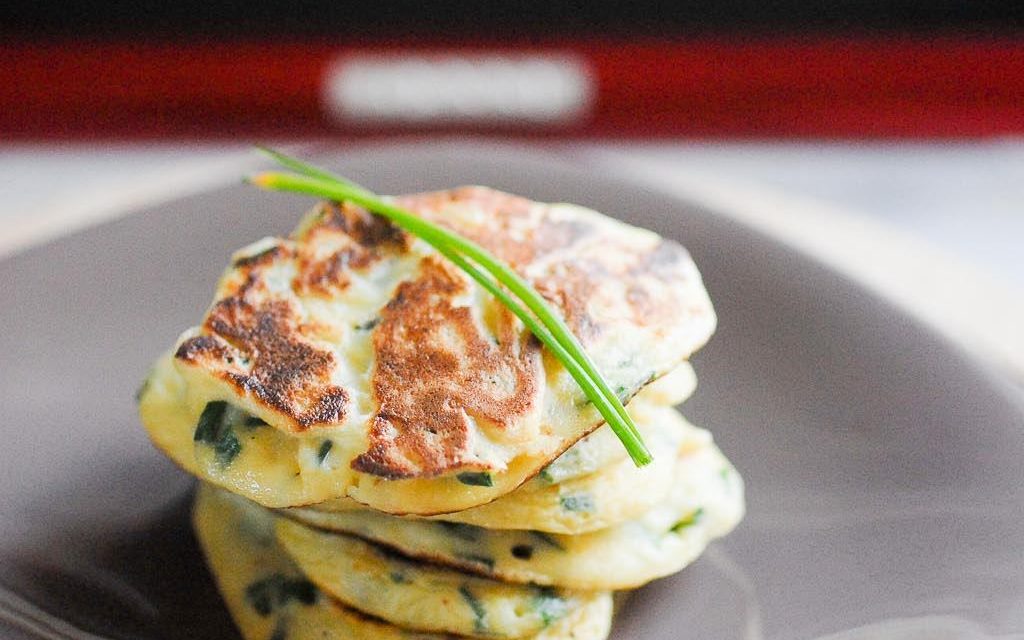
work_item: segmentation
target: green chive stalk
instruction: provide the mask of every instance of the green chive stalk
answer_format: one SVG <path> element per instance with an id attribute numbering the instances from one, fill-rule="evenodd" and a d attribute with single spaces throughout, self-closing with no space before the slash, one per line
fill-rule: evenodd
<path id="1" fill-rule="evenodd" d="M 565 367 L 620 440 L 637 466 L 647 465 L 652 459 L 633 420 L 585 350 L 562 319 L 530 284 L 483 247 L 448 229 L 428 221 L 383 199 L 359 185 L 319 168 L 273 150 L 260 149 L 284 167 L 298 173 L 266 172 L 250 177 L 249 182 L 264 189 L 300 193 L 337 201 L 349 201 L 387 219 L 424 241 L 465 272 L 513 312 Z"/>

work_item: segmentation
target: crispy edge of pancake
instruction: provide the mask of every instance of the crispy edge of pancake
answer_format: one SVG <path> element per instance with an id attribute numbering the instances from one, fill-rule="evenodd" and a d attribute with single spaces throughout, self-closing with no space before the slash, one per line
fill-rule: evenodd
<path id="1" fill-rule="evenodd" d="M 654 421 L 656 425 L 647 444 L 654 455 L 654 462 L 639 468 L 627 457 L 595 472 L 551 485 L 531 482 L 502 498 L 481 506 L 434 518 L 496 529 L 536 530 L 549 533 L 580 534 L 605 528 L 636 517 L 663 500 L 671 490 L 671 482 L 681 449 L 693 447 L 689 426 L 675 410 L 669 407 L 644 406 L 635 416 Z"/>
<path id="2" fill-rule="evenodd" d="M 297 582 L 306 579 L 277 544 L 273 532 L 273 515 L 256 505 L 206 484 L 201 484 L 196 494 L 193 510 L 193 526 L 208 565 L 231 616 L 246 640 L 277 640 L 282 636 L 290 640 L 323 640 L 325 635 L 353 640 L 460 640 L 456 636 L 411 631 L 362 615 L 321 594 L 316 594 L 308 604 L 309 595 L 298 589 L 297 597 L 276 601 L 273 594 L 255 594 L 266 604 L 273 605 L 267 615 L 261 615 L 250 602 L 254 598 L 245 594 L 251 586 L 275 575 Z M 612 615 L 612 599 L 609 593 L 592 593 L 585 604 L 535 636 L 532 640 L 604 640 L 610 631 Z"/>
<path id="3" fill-rule="evenodd" d="M 528 482 L 543 485 L 555 484 L 590 473 L 626 458 L 628 453 L 614 432 L 606 425 L 602 425 L 568 449 L 560 456 L 546 465 Z M 696 390 L 697 378 L 689 362 L 685 362 L 642 389 L 629 404 L 629 411 L 636 417 L 643 414 L 645 406 L 671 406 L 681 404 Z M 651 427 L 650 421 L 640 418 L 635 421 L 642 437 L 647 441 Z"/>
<path id="4" fill-rule="evenodd" d="M 279 518 L 275 525 L 277 541 L 305 575 L 321 590 L 352 608 L 401 627 L 425 631 L 484 638 L 520 638 L 534 635 L 586 602 L 586 594 L 552 588 L 504 582 L 465 573 L 460 570 L 402 556 L 385 547 L 345 534 L 328 535 L 287 518 Z"/>
<path id="5" fill-rule="evenodd" d="M 434 519 L 498 529 L 534 530 L 552 533 L 579 534 L 608 527 L 637 516 L 664 499 L 671 489 L 671 478 L 681 450 L 688 450 L 699 445 L 701 432 L 693 428 L 672 408 L 643 405 L 636 413 L 638 420 L 652 422 L 650 447 L 654 454 L 654 462 L 639 469 L 627 457 L 592 473 L 555 484 L 531 482 L 490 503 L 462 511 L 435 516 Z M 316 511 L 342 511 L 365 508 L 352 501 L 334 501 L 311 506 Z"/>
<path id="6" fill-rule="evenodd" d="M 404 554 L 502 580 L 564 587 L 572 589 L 631 589 L 680 570 L 696 559 L 710 542 L 729 533 L 743 518 L 744 504 L 742 479 L 718 448 L 709 440 L 706 445 L 684 454 L 676 468 L 672 496 L 637 519 L 610 528 L 579 535 L 547 534 L 535 531 L 491 530 L 470 525 L 399 518 L 366 510 L 331 515 L 307 509 L 285 510 L 280 513 L 321 531 L 324 537 L 340 531 L 391 547 Z M 625 563 L 618 560 L 623 552 L 627 554 Z"/>
<path id="7" fill-rule="evenodd" d="M 245 496 L 265 506 L 279 508 L 318 504 L 327 509 L 347 509 L 359 504 L 390 513 L 428 516 L 456 512 L 488 503 L 512 492 L 538 474 L 551 461 L 521 457 L 513 461 L 507 472 L 490 476 L 491 486 L 465 484 L 456 477 L 409 480 L 388 480 L 356 473 L 344 466 L 324 472 L 314 462 L 321 439 L 301 439 L 270 430 L 262 436 L 273 441 L 260 448 L 266 455 L 275 455 L 272 463 L 262 468 L 250 468 L 242 464 L 224 467 L 208 454 L 198 455 L 194 435 L 201 410 L 186 401 L 186 383 L 178 374 L 168 354 L 155 365 L 140 396 L 139 406 L 140 416 L 153 444 L 187 472 L 209 482 Z M 629 405 L 631 411 L 643 412 L 648 403 L 641 396 Z M 331 433 L 330 438 L 344 438 L 344 434 Z M 239 459 L 244 460 L 246 442 L 242 442 L 243 451 Z"/>

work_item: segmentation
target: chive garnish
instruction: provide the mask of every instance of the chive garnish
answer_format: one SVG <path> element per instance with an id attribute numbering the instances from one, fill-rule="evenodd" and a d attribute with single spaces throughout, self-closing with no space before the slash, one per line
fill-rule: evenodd
<path id="1" fill-rule="evenodd" d="M 349 201 L 387 219 L 411 234 L 423 240 L 465 272 L 513 312 L 526 326 L 557 358 L 576 381 L 622 443 L 637 467 L 647 464 L 653 459 L 632 419 L 582 346 L 562 319 L 530 284 L 483 247 L 448 229 L 430 222 L 381 198 L 367 189 L 332 173 L 271 149 L 258 148 L 284 167 L 295 172 L 264 172 L 249 178 L 249 182 L 264 189 L 300 193 L 337 201 Z"/>

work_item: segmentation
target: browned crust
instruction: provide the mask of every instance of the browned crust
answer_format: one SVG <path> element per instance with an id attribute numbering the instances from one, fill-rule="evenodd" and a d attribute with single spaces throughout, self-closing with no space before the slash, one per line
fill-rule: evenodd
<path id="1" fill-rule="evenodd" d="M 300 295 L 316 295 L 329 298 L 341 292 L 350 284 L 352 271 L 364 270 L 390 253 L 398 253 L 407 250 L 411 239 L 402 231 L 384 219 L 370 214 L 364 210 L 350 205 L 324 204 L 321 209 L 319 222 L 304 234 L 298 247 L 297 257 L 298 271 L 293 283 L 293 290 Z M 316 250 L 319 244 L 333 243 L 341 247 L 325 256 L 318 256 Z"/>
<path id="2" fill-rule="evenodd" d="M 449 227 L 486 248 L 515 270 L 522 272 L 526 267 L 558 250 L 564 250 L 586 239 L 594 229 L 583 220 L 553 220 L 545 214 L 547 206 L 522 197 L 482 187 L 469 186 L 443 191 L 397 197 L 395 203 L 437 223 Z M 466 206 L 485 213 L 487 221 L 472 228 L 453 225 L 451 219 L 443 214 L 445 207 L 454 204 Z"/>
<path id="3" fill-rule="evenodd" d="M 218 301 L 208 315 L 204 328 L 211 333 L 185 339 L 174 356 L 185 363 L 217 370 L 219 377 L 231 383 L 239 392 L 253 395 L 265 404 L 290 417 L 298 431 L 317 425 L 334 423 L 343 420 L 349 394 L 342 388 L 324 382 L 334 365 L 335 357 L 331 352 L 319 349 L 302 339 L 293 311 L 288 303 L 280 301 L 258 302 L 246 300 L 251 287 L 243 286 L 238 294 Z"/>
<path id="4" fill-rule="evenodd" d="M 225 290 L 208 314 L 199 335 L 187 339 L 177 348 L 176 359 L 189 365 L 205 368 L 232 386 L 241 395 L 248 395 L 286 417 L 289 429 L 298 433 L 315 426 L 340 424 L 345 419 L 350 392 L 330 382 L 337 363 L 332 352 L 317 345 L 312 338 L 324 329 L 303 321 L 293 303 L 268 291 L 265 272 L 279 262 L 293 260 L 298 268 L 291 287 L 295 294 L 331 297 L 348 287 L 352 270 L 364 270 L 387 256 L 408 250 L 409 237 L 386 221 L 350 205 L 322 204 L 316 213 L 316 222 L 295 242 L 281 241 L 263 251 L 236 259 Z M 324 245 L 337 247 L 326 256 L 318 255 L 318 249 Z"/>
<path id="5" fill-rule="evenodd" d="M 233 266 L 238 269 L 244 269 L 269 264 L 288 255 L 288 250 L 284 247 L 280 245 L 275 245 L 255 254 L 238 258 L 234 261 Z"/>
<path id="6" fill-rule="evenodd" d="M 462 274 L 438 258 L 429 257 L 423 261 L 419 278 L 402 284 L 382 314 L 382 321 L 374 332 L 373 341 L 377 359 L 372 382 L 379 409 L 370 428 L 368 450 L 351 463 L 356 470 L 389 478 L 423 477 L 441 474 L 458 467 L 485 466 L 474 460 L 469 436 L 475 425 L 483 429 L 504 429 L 534 409 L 540 398 L 541 365 L 539 347 L 529 334 L 521 333 L 508 310 L 500 309 L 494 336 L 488 336 L 469 308 L 451 304 L 454 297 L 469 290 Z"/>
<path id="7" fill-rule="evenodd" d="M 582 342 L 592 341 L 601 335 L 601 323 L 591 315 L 587 305 L 605 282 L 622 281 L 627 288 L 627 300 L 634 324 L 646 326 L 673 321 L 681 316 L 675 301 L 653 294 L 650 279 L 662 279 L 661 284 L 679 277 L 679 266 L 690 261 L 690 256 L 683 247 L 673 241 L 660 239 L 650 251 L 634 256 L 635 261 L 613 267 L 606 263 L 600 249 L 602 245 L 614 246 L 616 239 L 600 233 L 588 219 L 555 220 L 549 214 L 549 205 L 540 204 L 521 197 L 482 187 L 461 187 L 452 190 L 398 197 L 397 203 L 439 224 L 449 227 L 484 247 L 522 275 L 533 265 L 559 253 L 554 265 L 544 275 L 532 277 L 532 284 L 545 299 L 561 309 L 568 325 Z M 452 203 L 486 212 L 487 222 L 474 228 L 453 225 L 450 219 L 441 213 Z M 573 256 L 574 249 L 596 244 L 598 249 L 583 256 Z"/>

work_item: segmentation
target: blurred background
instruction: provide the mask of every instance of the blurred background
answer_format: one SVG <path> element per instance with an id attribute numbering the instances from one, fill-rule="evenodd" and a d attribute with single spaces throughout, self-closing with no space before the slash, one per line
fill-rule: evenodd
<path id="1" fill-rule="evenodd" d="M 560 0 L 454 1 L 435 3 L 409 0 L 280 2 L 228 0 L 6 0 L 0 7 L 3 71 L 0 87 L 0 134 L 10 139 L 35 139 L 359 135 L 446 130 L 534 136 L 813 138 L 908 137 L 971 137 L 1018 133 L 1024 125 L 1022 61 L 1018 29 L 1024 22 L 1024 5 L 1019 2 L 916 0 L 761 0 L 586 2 Z"/>
<path id="2" fill-rule="evenodd" d="M 935 264 L 950 265 L 977 302 L 1018 300 L 1024 288 L 1024 263 L 1019 246 L 1024 229 L 1024 3 L 984 1 L 848 0 L 634 0 L 628 3 L 533 0 L 424 2 L 411 0 L 270 2 L 257 0 L 2 0 L 0 15 L 0 255 L 148 203 L 235 179 L 252 160 L 247 147 L 257 141 L 308 149 L 468 137 L 490 143 L 530 144 L 710 201 L 880 287 L 903 278 L 893 297 L 924 291 Z M 870 268 L 880 246 L 905 261 Z M 869 234 L 854 246 L 850 228 Z"/>

